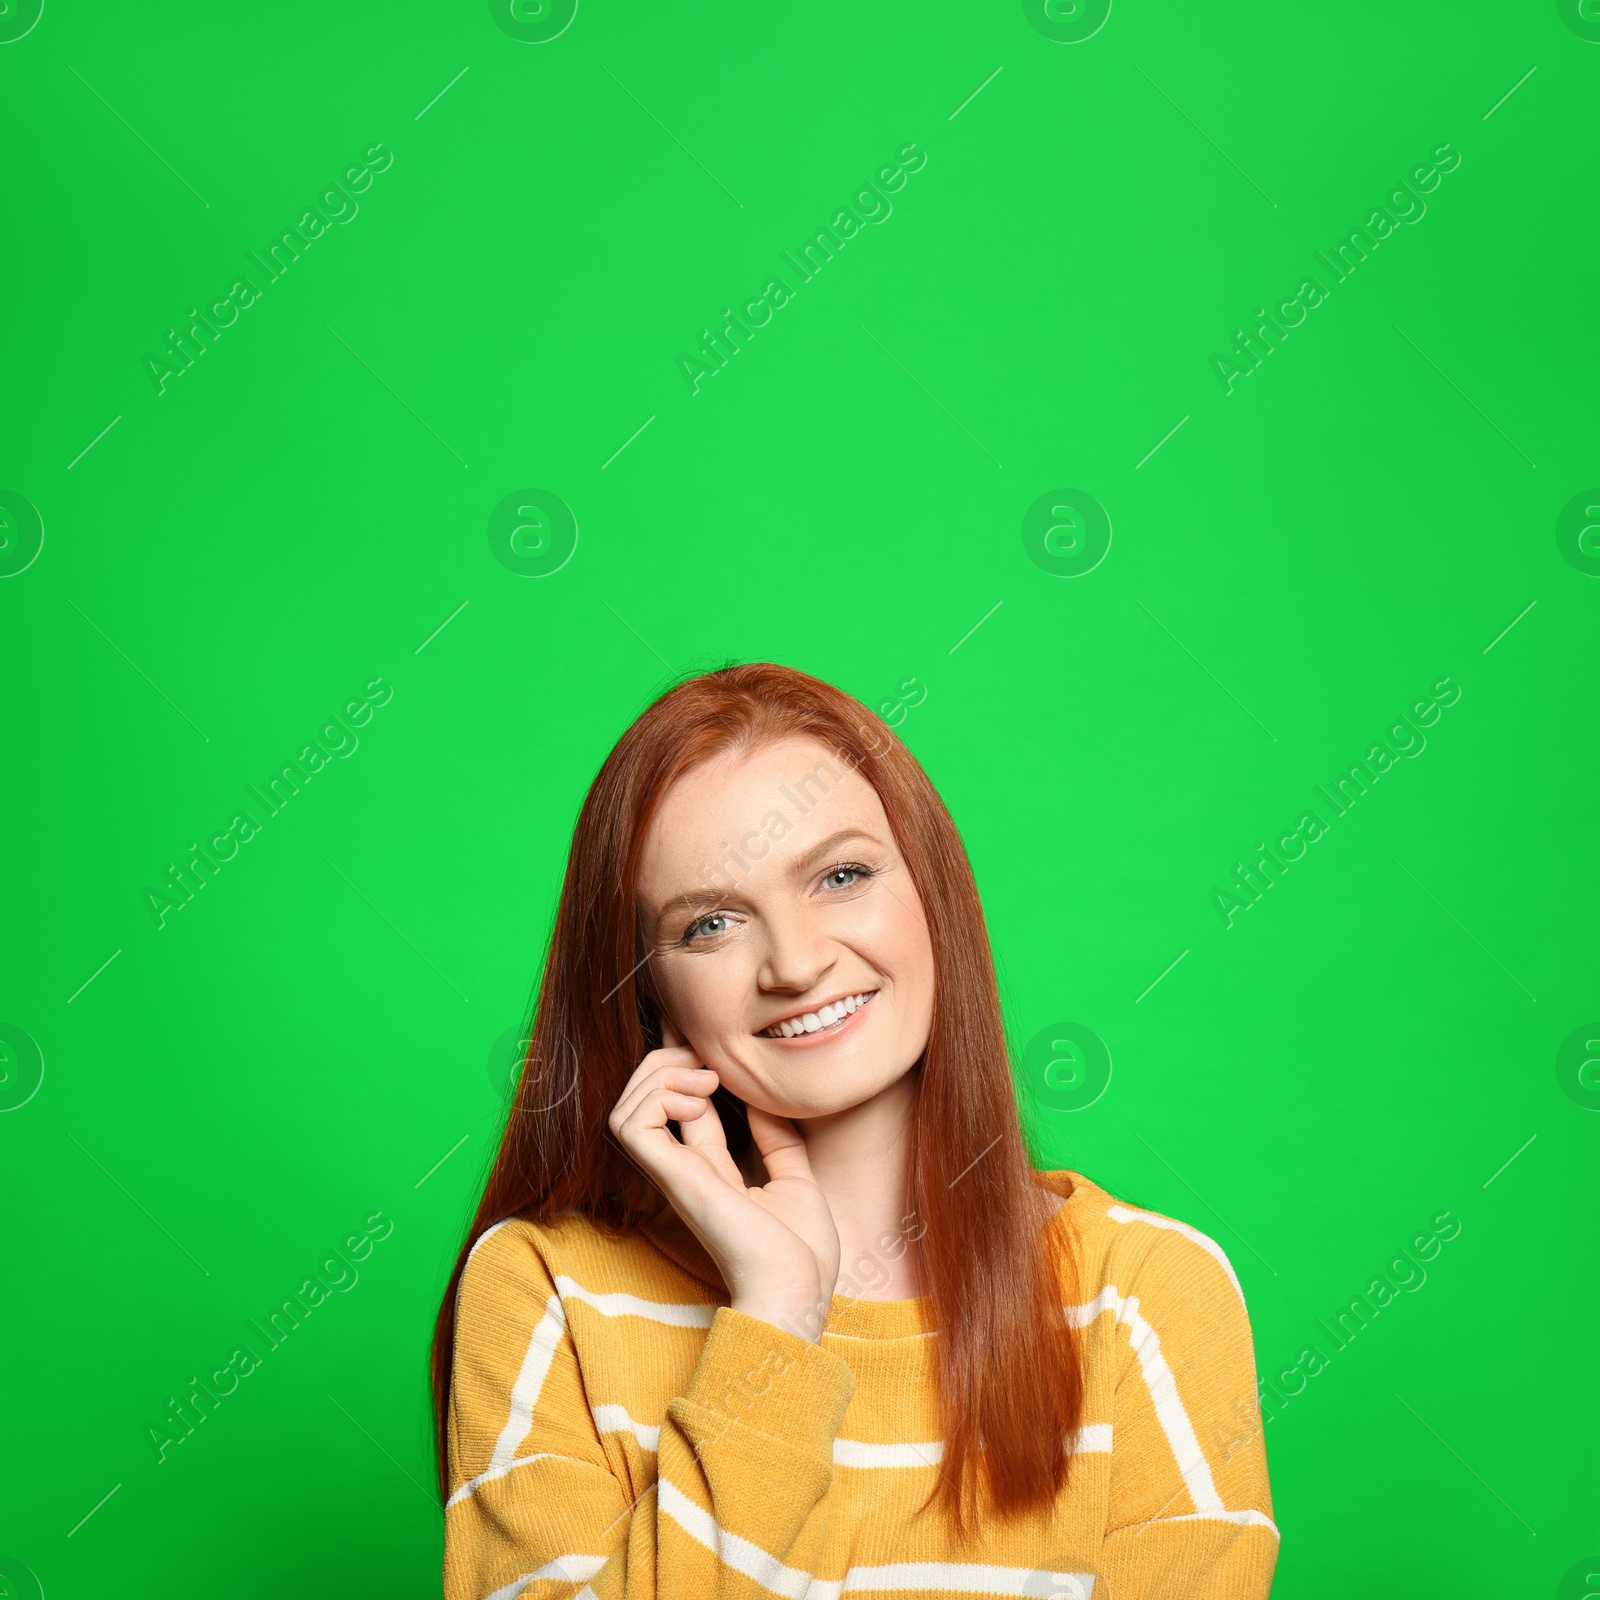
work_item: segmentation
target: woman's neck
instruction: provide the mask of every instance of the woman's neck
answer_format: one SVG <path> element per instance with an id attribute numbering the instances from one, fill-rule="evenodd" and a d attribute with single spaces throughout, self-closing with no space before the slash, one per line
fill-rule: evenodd
<path id="1" fill-rule="evenodd" d="M 839 1294 L 873 1300 L 909 1299 L 923 1292 L 913 1246 L 923 1230 L 919 1219 L 907 1214 L 911 1124 L 917 1077 L 912 1071 L 868 1101 L 830 1116 L 798 1121 L 812 1171 L 829 1204 L 841 1243 Z M 747 1153 L 747 1175 L 755 1182 L 766 1182 L 760 1158 L 753 1145 Z"/>

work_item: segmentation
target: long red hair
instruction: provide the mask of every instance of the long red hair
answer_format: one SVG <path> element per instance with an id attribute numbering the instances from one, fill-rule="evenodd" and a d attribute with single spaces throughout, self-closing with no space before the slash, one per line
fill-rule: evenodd
<path id="1" fill-rule="evenodd" d="M 659 1016 L 636 912 L 635 885 L 645 835 L 660 801 L 678 778 L 713 756 L 798 736 L 811 738 L 874 785 L 923 905 L 934 953 L 935 996 L 929 1040 L 917 1067 L 906 1214 L 917 1221 L 916 1249 L 934 1327 L 946 1453 L 936 1494 L 959 1525 L 981 1502 L 1000 1517 L 1048 1505 L 1066 1482 L 1069 1441 L 1082 1416 L 1083 1382 L 1078 1345 L 1062 1314 L 1062 1285 L 1072 1278 L 1061 1230 L 1042 1231 L 1039 1185 L 1022 1139 L 992 958 L 975 880 L 956 826 L 920 764 L 884 722 L 847 693 L 792 668 L 761 663 L 725 667 L 683 682 L 658 698 L 629 728 L 600 768 L 578 817 L 519 1083 L 495 1163 L 441 1303 L 431 1352 L 440 1495 L 450 1494 L 445 1445 L 458 1283 L 471 1247 L 491 1225 L 514 1216 L 535 1220 L 576 1212 L 607 1231 L 632 1230 L 666 1205 L 665 1197 L 607 1134 L 607 1115 L 642 1057 L 661 1043 Z"/>

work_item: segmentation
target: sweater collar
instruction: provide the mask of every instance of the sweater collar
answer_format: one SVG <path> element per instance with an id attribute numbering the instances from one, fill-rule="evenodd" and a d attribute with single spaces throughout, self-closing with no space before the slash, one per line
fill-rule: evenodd
<path id="1" fill-rule="evenodd" d="M 828 1329 L 844 1332 L 860 1329 L 866 1337 L 889 1337 L 926 1331 L 926 1299 L 875 1302 L 834 1295 L 830 1312 Z M 669 1202 L 640 1230 L 669 1260 L 715 1293 L 723 1304 L 729 1299 L 727 1287 L 714 1261 Z M 1065 1201 L 1050 1220 L 1049 1227 L 1071 1226 L 1102 1191 L 1076 1171 L 1065 1170 L 1041 1172 L 1044 1185 Z"/>

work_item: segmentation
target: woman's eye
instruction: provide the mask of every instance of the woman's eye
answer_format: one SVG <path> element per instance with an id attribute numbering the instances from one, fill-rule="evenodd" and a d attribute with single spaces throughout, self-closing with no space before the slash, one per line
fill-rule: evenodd
<path id="1" fill-rule="evenodd" d="M 825 886 L 838 889 L 853 887 L 859 881 L 863 880 L 870 875 L 867 869 L 855 866 L 839 865 L 826 874 L 823 881 Z"/>
<path id="2" fill-rule="evenodd" d="M 703 919 L 688 930 L 688 937 L 713 937 L 726 930 L 728 919 L 725 914 L 716 914 Z"/>

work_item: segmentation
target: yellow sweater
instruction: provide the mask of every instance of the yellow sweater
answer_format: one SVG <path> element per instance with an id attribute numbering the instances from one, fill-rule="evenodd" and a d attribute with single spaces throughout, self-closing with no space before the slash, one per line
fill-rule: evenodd
<path id="1" fill-rule="evenodd" d="M 1124 1206 L 1074 1172 L 1041 1175 L 1066 1201 L 1048 1226 L 1073 1230 L 1082 1301 L 1063 1312 L 1082 1332 L 1088 1395 L 1068 1485 L 1047 1512 L 985 1524 L 964 1543 L 927 1498 L 943 1448 L 924 1299 L 878 1302 L 835 1296 L 820 1346 L 732 1309 L 714 1263 L 675 1215 L 620 1241 L 576 1217 L 500 1224 L 478 1242 L 461 1281 L 447 1443 L 452 1489 L 445 1516 L 445 1600 L 639 1600 L 660 1595 L 675 1600 L 830 1600 L 860 1590 L 901 1600 L 956 1595 L 1074 1596 L 1084 1600 L 1258 1600 L 1268 1594 L 1277 1550 L 1261 1431 L 1250 1329 L 1237 1279 L 1219 1246 L 1186 1224 Z M 1016 1396 L 1017 1426 L 1027 1426 L 1028 1396 Z"/>

